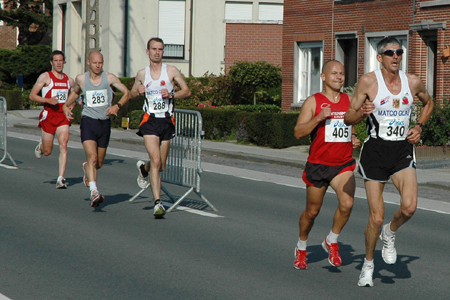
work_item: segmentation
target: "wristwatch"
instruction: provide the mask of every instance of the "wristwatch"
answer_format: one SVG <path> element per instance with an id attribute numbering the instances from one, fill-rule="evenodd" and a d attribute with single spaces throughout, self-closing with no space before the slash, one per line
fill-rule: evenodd
<path id="1" fill-rule="evenodd" d="M 119 110 L 122 108 L 122 104 L 118 103 L 117 104 L 119 108 Z"/>
<path id="2" fill-rule="evenodd" d="M 421 123 L 418 122 L 415 124 L 420 126 L 422 131 L 424 130 L 424 125 Z"/>

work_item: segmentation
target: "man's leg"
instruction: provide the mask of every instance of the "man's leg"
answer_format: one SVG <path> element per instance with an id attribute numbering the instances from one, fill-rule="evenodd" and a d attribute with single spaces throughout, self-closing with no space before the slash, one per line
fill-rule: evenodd
<path id="1" fill-rule="evenodd" d="M 67 146 L 69 139 L 69 126 L 67 125 L 63 125 L 59 127 L 58 127 L 56 131 L 56 135 L 58 139 L 59 147 L 60 151 L 59 160 L 59 176 L 65 177 L 64 176 L 65 172 L 68 158 L 68 153 Z"/>
<path id="2" fill-rule="evenodd" d="M 83 147 L 85 151 L 87 157 L 86 174 L 87 177 L 90 183 L 92 181 L 96 182 L 97 175 L 98 155 L 97 142 L 93 140 L 87 140 L 83 142 Z"/>
<path id="3" fill-rule="evenodd" d="M 353 207 L 355 188 L 355 180 L 354 176 L 353 171 L 348 171 L 342 173 L 338 175 L 330 182 L 330 186 L 333 188 L 336 193 L 339 203 L 338 207 L 335 213 L 332 228 L 332 232 L 339 235 L 341 231 L 347 222 L 350 216 Z"/>
<path id="4" fill-rule="evenodd" d="M 366 193 L 369 207 L 369 220 L 365 232 L 365 239 L 366 255 L 359 279 L 358 284 L 360 286 L 373 286 L 373 276 L 374 264 L 373 260 L 374 252 L 379 234 L 380 229 L 383 223 L 384 215 L 384 204 L 382 194 L 385 184 L 381 182 L 365 180 Z"/>
<path id="5" fill-rule="evenodd" d="M 327 188 L 326 186 L 319 188 L 313 186 L 307 185 L 307 200 L 306 207 L 304 211 L 301 215 L 299 219 L 299 239 L 297 245 L 295 249 L 295 260 L 293 265 L 295 269 L 307 269 L 307 263 L 306 258 L 307 254 L 306 250 L 307 244 L 307 240 L 310 232 L 313 226 L 315 219 L 319 213 L 323 202 L 323 198 Z"/>
<path id="6" fill-rule="evenodd" d="M 150 184 L 152 189 L 152 193 L 155 201 L 160 199 L 161 189 L 160 171 L 161 165 L 161 159 L 160 138 L 155 135 L 144 135 L 144 143 L 150 158 L 150 167 L 149 171 L 150 177 Z"/>
<path id="7" fill-rule="evenodd" d="M 396 173 L 392 178 L 393 182 L 400 194 L 401 198 L 400 203 L 400 207 L 394 215 L 392 222 L 389 223 L 383 226 L 380 235 L 380 239 L 383 241 L 382 256 L 386 264 L 395 264 L 397 258 L 397 254 L 395 246 L 395 232 L 399 227 L 410 219 L 415 212 L 417 207 L 417 197 L 418 193 L 417 188 L 417 182 L 415 169 L 409 168 Z"/>
<path id="8" fill-rule="evenodd" d="M 328 187 L 323 187 L 319 188 L 312 186 L 308 185 L 306 190 L 307 192 L 307 201 L 305 211 L 301 215 L 299 219 L 299 227 L 300 235 L 299 233 L 300 240 L 305 241 L 308 239 L 308 236 L 314 224 L 315 219 L 319 213 L 323 202 L 323 198 L 326 191 Z"/>
<path id="9" fill-rule="evenodd" d="M 337 267 L 342 264 L 342 259 L 338 252 L 339 248 L 337 240 L 339 235 L 349 218 L 353 207 L 353 203 L 355 188 L 355 181 L 353 171 L 347 171 L 338 175 L 330 182 L 330 186 L 335 190 L 339 203 L 338 207 L 335 212 L 334 217 L 333 224 L 329 234 L 322 243 L 323 248 L 329 255 L 328 260 L 330 264 Z"/>
<path id="10" fill-rule="evenodd" d="M 46 132 L 42 130 L 41 140 L 41 144 L 40 147 L 42 152 L 45 156 L 49 156 L 52 152 L 53 147 L 54 135 Z"/>
<path id="11" fill-rule="evenodd" d="M 392 180 L 399 192 L 401 197 L 400 202 L 400 208 L 395 214 L 390 226 L 390 230 L 394 232 L 402 225 L 408 221 L 412 217 L 416 210 L 417 206 L 418 190 L 416 172 L 414 168 L 409 168 L 399 172 L 392 176 Z"/>

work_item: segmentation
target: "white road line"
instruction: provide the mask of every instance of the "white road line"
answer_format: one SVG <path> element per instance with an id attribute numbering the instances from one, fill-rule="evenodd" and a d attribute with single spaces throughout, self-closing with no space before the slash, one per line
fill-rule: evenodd
<path id="1" fill-rule="evenodd" d="M 12 300 L 12 299 L 7 297 L 0 293 L 0 300 Z"/>
<path id="2" fill-rule="evenodd" d="M 301 178 L 292 177 L 256 171 L 221 165 L 202 162 L 202 169 L 209 172 L 237 177 L 257 181 L 269 182 L 286 186 L 306 189 L 306 186 Z M 450 203 L 424 198 L 418 198 L 418 209 L 420 209 L 445 214 L 450 214 Z M 148 157 L 146 153 L 135 151 L 125 150 L 113 148 L 108 148 L 108 154 L 112 154 L 125 157 L 140 159 L 147 159 Z M 383 196 L 385 203 L 387 203 L 399 205 L 400 194 L 384 192 Z M 30 134 L 14 133 L 8 133 L 8 136 L 30 140 L 39 141 L 39 137 Z M 356 188 L 355 194 L 355 198 L 359 198 L 366 199 L 365 188 Z M 68 147 L 73 148 L 82 148 L 80 143 L 78 142 L 69 141 Z M 328 193 L 334 193 L 333 189 L 328 189 Z"/>

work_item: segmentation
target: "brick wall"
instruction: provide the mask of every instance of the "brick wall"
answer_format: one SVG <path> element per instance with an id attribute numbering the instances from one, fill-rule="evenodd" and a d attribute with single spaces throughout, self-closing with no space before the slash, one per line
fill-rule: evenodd
<path id="1" fill-rule="evenodd" d="M 16 40 L 17 36 L 16 33 L 16 29 L 11 27 L 12 26 L 8 26 L 2 25 L 4 26 L 0 26 L 0 48 L 9 49 L 15 49 L 16 47 Z"/>
<path id="2" fill-rule="evenodd" d="M 423 20 L 444 21 L 450 22 L 450 5 L 427 8 L 420 8 L 420 0 L 416 4 L 417 12 L 413 17 L 413 1 L 403 0 L 374 0 L 370 1 L 348 0 L 340 2 L 330 1 L 286 0 L 284 2 L 282 73 L 283 78 L 282 95 L 282 108 L 284 112 L 290 110 L 294 95 L 294 54 L 297 42 L 306 41 L 322 41 L 324 45 L 324 61 L 335 58 L 335 44 L 336 32 L 356 32 L 358 39 L 358 78 L 364 74 L 365 34 L 376 32 L 409 30 L 408 57 L 402 59 L 408 59 L 408 72 L 416 74 L 425 82 L 426 78 L 427 51 L 426 40 L 426 32 L 411 31 L 409 26 L 413 23 L 419 23 Z M 442 97 L 443 93 L 449 93 L 450 85 L 450 64 L 440 53 L 437 64 L 437 97 Z M 438 28 L 437 32 L 439 52 L 443 49 L 443 45 L 450 45 L 450 33 Z"/>
<path id="3" fill-rule="evenodd" d="M 258 61 L 266 61 L 272 64 L 281 66 L 282 62 L 282 47 L 280 47 L 282 40 L 282 35 L 283 25 L 279 24 L 265 24 L 231 23 L 226 23 L 225 69 L 228 70 L 237 61 L 249 61 L 253 62 Z"/>

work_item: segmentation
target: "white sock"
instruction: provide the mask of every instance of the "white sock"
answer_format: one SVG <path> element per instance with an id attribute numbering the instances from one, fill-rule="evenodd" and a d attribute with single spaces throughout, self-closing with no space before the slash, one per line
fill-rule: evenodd
<path id="1" fill-rule="evenodd" d="M 392 223 L 388 223 L 385 227 L 386 228 L 385 232 L 384 232 L 386 236 L 391 237 L 395 235 L 395 232 L 390 229 L 390 224 Z"/>
<path id="2" fill-rule="evenodd" d="M 93 190 L 97 191 L 96 181 L 89 181 L 89 187 L 92 194 L 92 191 L 95 191 Z"/>
<path id="3" fill-rule="evenodd" d="M 373 267 L 374 263 L 373 260 L 369 261 L 365 258 L 364 259 L 364 264 L 367 265 L 371 266 L 372 265 Z"/>
<path id="4" fill-rule="evenodd" d="M 303 241 L 299 238 L 297 245 L 297 248 L 300 250 L 306 250 L 307 244 L 307 240 L 305 241 Z"/>
<path id="5" fill-rule="evenodd" d="M 336 234 L 331 231 L 333 230 L 330 230 L 330 232 L 326 239 L 329 244 L 336 243 L 337 243 L 337 240 L 339 236 L 339 234 Z"/>
<path id="6" fill-rule="evenodd" d="M 58 176 L 57 181 L 63 180 L 65 178 L 62 176 Z"/>

